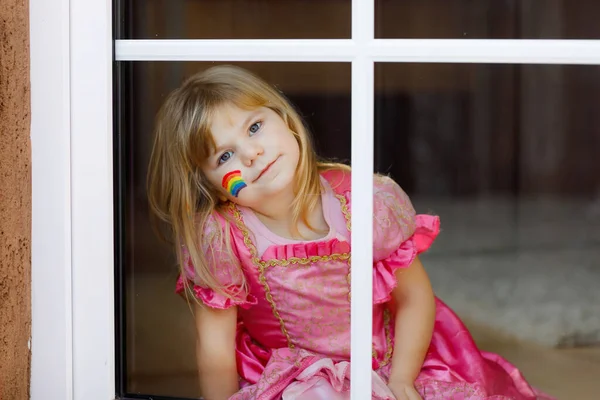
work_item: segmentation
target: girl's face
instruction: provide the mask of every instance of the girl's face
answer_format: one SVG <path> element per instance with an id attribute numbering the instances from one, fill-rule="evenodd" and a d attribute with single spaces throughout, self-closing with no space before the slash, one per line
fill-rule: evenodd
<path id="1" fill-rule="evenodd" d="M 268 209 L 270 203 L 280 201 L 284 198 L 293 198 L 294 179 L 299 160 L 299 147 L 298 142 L 281 117 L 271 109 L 263 107 L 253 110 L 245 110 L 231 104 L 226 104 L 217 109 L 212 121 L 211 128 L 216 148 L 208 158 L 202 167 L 204 174 L 214 187 L 219 189 L 219 196 L 222 200 L 227 199 L 240 205 L 252 208 Z"/>

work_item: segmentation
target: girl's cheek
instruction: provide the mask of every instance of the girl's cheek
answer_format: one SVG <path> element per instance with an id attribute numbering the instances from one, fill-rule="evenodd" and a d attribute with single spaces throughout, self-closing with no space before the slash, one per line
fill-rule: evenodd
<path id="1" fill-rule="evenodd" d="M 234 198 L 238 198 L 241 192 L 246 189 L 247 185 L 243 178 L 240 170 L 232 170 L 224 175 L 222 179 L 221 186 L 230 196 Z"/>

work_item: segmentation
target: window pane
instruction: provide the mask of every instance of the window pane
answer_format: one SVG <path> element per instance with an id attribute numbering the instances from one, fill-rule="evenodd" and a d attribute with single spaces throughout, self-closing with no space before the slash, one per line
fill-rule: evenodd
<path id="1" fill-rule="evenodd" d="M 440 214 L 442 233 L 422 259 L 438 296 L 457 312 L 469 325 L 490 327 L 491 335 L 476 329 L 475 335 L 483 349 L 499 353 L 517 365 L 532 384 L 560 398 L 585 397 L 598 382 L 588 371 L 586 357 L 593 353 L 569 353 L 548 348 L 539 351 L 525 341 L 551 346 L 600 345 L 599 296 L 595 295 L 600 277 L 600 178 L 598 172 L 598 155 L 600 151 L 600 68 L 592 66 L 437 64 L 377 64 L 376 69 L 376 168 L 381 172 L 389 172 L 410 195 L 418 213 Z M 583 380 L 562 380 L 566 373 L 581 374 Z M 544 359 L 543 374 L 531 359 Z M 520 341 L 506 340 L 501 335 L 508 334 Z"/>
<path id="2" fill-rule="evenodd" d="M 269 39 L 350 38 L 351 26 L 351 2 L 344 0 L 325 0 L 308 3 L 303 0 L 135 0 L 123 4 L 126 24 L 122 39 Z"/>
<path id="3" fill-rule="evenodd" d="M 600 26 L 597 22 L 597 17 L 600 13 L 600 3 L 594 0 L 567 1 L 563 0 L 508 0 L 504 1 L 492 0 L 375 0 L 376 8 L 375 35 L 379 38 L 456 38 L 474 39 L 479 38 L 504 39 L 591 39 L 600 38 Z"/>
<path id="4" fill-rule="evenodd" d="M 152 142 L 154 116 L 166 95 L 180 84 L 183 79 L 214 64 L 210 63 L 145 62 L 141 63 L 120 63 L 125 71 L 122 77 L 122 138 L 121 179 L 123 180 L 120 210 L 123 214 L 123 306 L 124 336 L 123 340 L 124 382 L 123 393 L 199 398 L 196 374 L 194 323 L 188 306 L 184 300 L 174 293 L 177 268 L 172 249 L 158 239 L 149 222 L 145 180 Z M 321 156 L 350 160 L 350 65 L 342 63 L 238 63 L 243 67 L 249 69 L 276 86 L 295 104 L 307 122 Z"/>

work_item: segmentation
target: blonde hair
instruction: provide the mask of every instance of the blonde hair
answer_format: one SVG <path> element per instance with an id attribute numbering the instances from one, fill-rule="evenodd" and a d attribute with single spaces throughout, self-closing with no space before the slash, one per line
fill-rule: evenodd
<path id="1" fill-rule="evenodd" d="M 318 197 L 310 194 L 321 193 L 319 173 L 329 169 L 349 169 L 346 165 L 318 161 L 311 139 L 302 119 L 283 94 L 256 76 L 241 68 L 230 66 L 217 66 L 192 76 L 178 88 L 169 94 L 157 115 L 154 143 L 151 155 L 148 174 L 148 197 L 151 210 L 158 219 L 167 223 L 174 243 L 181 275 L 184 279 L 185 291 L 189 295 L 191 288 L 187 281 L 182 250 L 182 246 L 187 248 L 198 282 L 232 299 L 240 293 L 229 293 L 215 277 L 198 242 L 211 214 L 216 211 L 226 216 L 215 190 L 203 175 L 201 166 L 216 146 L 210 129 L 211 120 L 216 110 L 224 104 L 231 104 L 246 110 L 266 107 L 277 113 L 283 120 L 298 142 L 300 154 L 295 180 L 295 198 L 292 205 L 293 225 L 297 227 L 299 220 L 311 228 L 306 218 L 318 204 Z M 230 257 L 234 258 L 227 234 L 219 236 L 229 251 Z"/>

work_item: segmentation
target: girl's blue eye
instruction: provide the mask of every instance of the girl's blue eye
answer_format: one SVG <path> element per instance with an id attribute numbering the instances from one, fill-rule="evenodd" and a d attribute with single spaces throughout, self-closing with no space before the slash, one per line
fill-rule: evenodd
<path id="1" fill-rule="evenodd" d="M 249 129 L 250 134 L 252 135 L 258 132 L 262 126 L 262 122 L 260 121 L 259 121 L 252 124 Z"/>
<path id="2" fill-rule="evenodd" d="M 227 161 L 232 157 L 233 153 L 232 151 L 225 151 L 227 152 L 223 153 L 221 157 L 219 158 L 218 163 L 221 164 Z"/>

